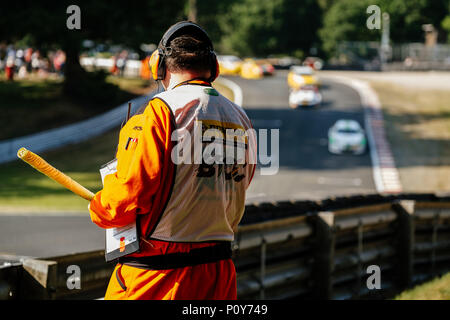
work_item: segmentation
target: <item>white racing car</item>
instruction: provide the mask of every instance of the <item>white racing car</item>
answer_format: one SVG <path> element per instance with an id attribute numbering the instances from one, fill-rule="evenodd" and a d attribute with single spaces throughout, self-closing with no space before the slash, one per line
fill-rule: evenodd
<path id="1" fill-rule="evenodd" d="M 308 85 L 304 86 L 297 90 L 292 90 L 289 97 L 289 104 L 291 108 L 297 108 L 300 106 L 314 106 L 320 104 L 322 101 L 322 97 L 316 85 Z"/>
<path id="2" fill-rule="evenodd" d="M 351 152 L 357 154 L 361 154 L 365 152 L 366 146 L 366 140 L 364 131 L 358 122 L 354 120 L 341 119 L 336 122 L 328 131 L 328 148 L 329 152 L 336 154 L 340 154 L 344 152 Z"/>

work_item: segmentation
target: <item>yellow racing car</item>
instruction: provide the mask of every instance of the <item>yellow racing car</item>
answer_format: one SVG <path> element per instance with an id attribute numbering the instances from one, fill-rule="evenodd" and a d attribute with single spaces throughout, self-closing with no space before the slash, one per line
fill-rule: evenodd
<path id="1" fill-rule="evenodd" d="M 221 76 L 222 75 L 239 75 L 241 71 L 241 68 L 243 61 L 238 57 L 230 55 L 220 55 L 216 58 L 218 58 L 219 67 Z"/>
<path id="2" fill-rule="evenodd" d="M 300 89 L 302 86 L 309 85 L 319 86 L 320 84 L 318 78 L 314 74 L 314 72 L 312 68 L 308 66 L 292 66 L 289 71 L 287 79 L 288 85 L 291 89 L 296 90 Z"/>
<path id="3" fill-rule="evenodd" d="M 254 59 L 245 59 L 242 65 L 241 66 L 241 70 L 240 74 L 242 78 L 249 79 L 260 79 L 264 76 L 264 71 L 261 65 L 257 64 Z"/>

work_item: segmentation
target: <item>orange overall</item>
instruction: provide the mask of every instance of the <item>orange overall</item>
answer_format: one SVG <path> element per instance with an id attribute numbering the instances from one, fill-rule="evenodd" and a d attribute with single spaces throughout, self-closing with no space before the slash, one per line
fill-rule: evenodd
<path id="1" fill-rule="evenodd" d="M 116 157 L 118 161 L 117 172 L 106 176 L 104 180 L 104 189 L 98 192 L 90 203 L 89 209 L 92 221 L 102 228 L 123 227 L 139 218 L 140 237 L 140 251 L 128 256 L 135 257 L 143 257 L 188 252 L 193 249 L 216 245 L 218 242 L 174 242 L 151 239 L 146 237 L 156 224 L 172 191 L 175 167 L 171 160 L 171 152 L 173 145 L 171 134 L 175 126 L 171 109 L 161 99 L 155 98 L 149 102 L 143 113 L 133 116 L 121 130 Z M 223 260 L 167 270 L 151 270 L 118 263 L 111 277 L 106 294 L 104 299 L 236 299 L 236 274 L 234 265 L 231 259 Z"/>

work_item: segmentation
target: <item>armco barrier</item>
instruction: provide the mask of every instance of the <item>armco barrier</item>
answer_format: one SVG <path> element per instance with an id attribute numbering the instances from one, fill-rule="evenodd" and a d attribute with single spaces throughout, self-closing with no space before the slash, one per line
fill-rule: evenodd
<path id="1" fill-rule="evenodd" d="M 238 298 L 243 299 L 367 299 L 391 297 L 400 291 L 438 275 L 450 271 L 450 196 L 440 196 L 432 194 L 402 194 L 389 196 L 369 195 L 337 198 L 320 201 L 279 202 L 248 205 L 233 245 L 233 259 L 237 269 Z M 114 264 L 104 262 L 103 250 L 51 258 L 43 260 L 24 257 L 0 256 L 0 299 L 90 299 L 103 297 Z M 69 275 L 66 268 L 71 265 L 78 265 L 81 271 L 81 289 L 68 289 L 67 282 Z M 367 272 L 369 265 L 380 269 L 380 290 L 367 287 L 367 280 L 373 271 Z"/>
<path id="2" fill-rule="evenodd" d="M 0 163 L 4 163 L 17 159 L 17 152 L 21 147 L 25 147 L 37 153 L 61 147 L 65 145 L 79 143 L 104 133 L 120 125 L 125 120 L 127 113 L 128 103 L 124 103 L 114 109 L 100 115 L 72 124 L 59 128 L 55 128 L 31 135 L 0 141 Z M 153 91 L 151 94 L 135 98 L 131 100 L 132 104 L 132 113 L 136 112 L 144 103 L 148 102 L 155 93 Z"/>

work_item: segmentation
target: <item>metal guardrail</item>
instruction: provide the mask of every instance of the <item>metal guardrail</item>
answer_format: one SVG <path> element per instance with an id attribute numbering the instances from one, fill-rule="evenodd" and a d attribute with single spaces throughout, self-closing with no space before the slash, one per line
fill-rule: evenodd
<path id="1" fill-rule="evenodd" d="M 320 201 L 279 202 L 248 205 L 234 242 L 233 257 L 237 272 L 238 295 L 240 299 L 362 299 L 391 297 L 404 289 L 443 273 L 450 271 L 450 196 L 439 196 L 432 194 L 402 194 L 398 195 L 369 195 L 337 198 Z M 88 299 L 102 297 L 106 289 L 114 264 L 104 262 L 103 250 L 38 260 L 24 257 L 0 257 L 0 299 Z M 66 272 L 68 265 L 78 265 L 81 270 L 81 289 L 68 290 L 66 283 L 69 276 Z M 366 270 L 369 265 L 378 265 L 381 271 L 381 288 L 369 290 L 365 283 L 368 277 Z M 11 264 L 1 266 L 2 260 Z"/>
<path id="2" fill-rule="evenodd" d="M 114 109 L 102 114 L 83 121 L 62 127 L 48 130 L 38 133 L 2 141 L 0 143 L 0 164 L 17 159 L 17 150 L 22 147 L 26 147 L 34 152 L 41 152 L 54 149 L 69 144 L 78 143 L 99 135 L 119 126 L 123 122 L 126 117 L 128 107 L 128 103 L 123 103 Z M 131 100 L 132 104 L 132 113 L 136 112 L 144 103 L 148 102 L 155 93 L 153 92 L 149 95 L 141 96 Z"/>

